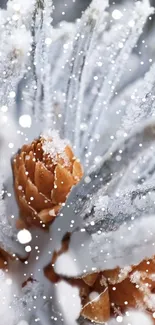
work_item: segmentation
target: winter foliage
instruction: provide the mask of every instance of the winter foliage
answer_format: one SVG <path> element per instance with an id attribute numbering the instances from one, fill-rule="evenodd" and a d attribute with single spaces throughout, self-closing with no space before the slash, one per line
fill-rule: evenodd
<path id="1" fill-rule="evenodd" d="M 12 254 L 25 256 L 25 249 L 17 239 L 17 230 L 9 215 L 13 205 L 14 214 L 18 214 L 12 189 L 12 178 L 10 164 L 11 157 L 21 145 L 50 128 L 55 136 L 55 150 L 61 153 L 66 140 L 57 143 L 57 129 L 63 139 L 67 139 L 82 162 L 85 170 L 85 176 L 79 185 L 73 189 L 55 224 L 55 236 L 64 227 L 69 228 L 72 219 L 72 231 L 81 233 L 81 228 L 89 237 L 89 258 L 98 270 L 138 263 L 145 257 L 151 257 L 154 253 L 154 242 L 155 228 L 154 224 L 155 208 L 155 170 L 154 166 L 155 140 L 155 85 L 154 58 L 150 57 L 152 52 L 149 39 L 143 40 L 144 25 L 154 12 L 148 0 L 129 2 L 127 9 L 119 8 L 119 18 L 112 14 L 107 0 L 93 0 L 80 19 L 73 23 L 61 22 L 55 29 L 52 25 L 52 15 L 54 8 L 51 0 L 8 0 L 7 9 L 0 11 L 0 37 L 1 41 L 0 60 L 0 172 L 1 179 L 0 190 L 0 247 Z M 12 295 L 7 291 L 6 298 L 8 305 L 1 311 L 4 317 L 3 324 L 7 325 L 6 318 L 7 308 L 11 308 L 9 324 L 14 325 L 23 319 L 34 325 L 36 317 L 44 325 L 63 322 L 63 317 L 56 302 L 51 299 L 51 293 L 56 298 L 52 288 L 47 290 L 48 286 L 42 275 L 38 280 L 45 286 L 44 290 L 37 281 L 30 283 L 20 291 L 21 285 L 18 280 L 18 270 L 14 280 L 18 287 L 17 296 Z M 130 316 L 126 315 L 122 323 L 136 325 L 138 320 L 141 324 L 151 325 L 151 320 L 144 315 L 131 312 Z M 42 255 L 47 255 L 48 262 L 54 248 L 54 234 L 43 235 L 46 240 L 45 251 L 42 250 Z M 141 54 L 143 45 L 148 49 L 147 56 L 140 57 L 134 50 L 138 47 Z M 30 262 L 30 271 L 21 270 L 26 276 L 35 273 L 34 261 Z M 140 71 L 139 66 L 144 65 L 143 75 L 128 69 L 128 65 Z M 42 294 L 46 297 L 50 306 L 47 310 L 41 298 Z M 1 272 L 0 276 L 4 289 L 8 290 L 4 283 L 5 274 Z M 80 324 L 91 324 L 81 318 Z M 39 268 L 43 268 L 45 262 L 43 258 Z M 45 150 L 49 149 L 48 139 L 45 144 Z M 118 320 L 111 320 L 109 324 L 114 325 Z M 38 304 L 35 305 L 36 296 L 40 298 Z M 52 158 L 56 156 L 56 152 L 51 151 Z M 149 63 L 145 72 L 145 60 Z M 67 319 L 65 314 L 64 318 L 67 325 Z M 77 263 L 82 263 L 78 258 Z"/>

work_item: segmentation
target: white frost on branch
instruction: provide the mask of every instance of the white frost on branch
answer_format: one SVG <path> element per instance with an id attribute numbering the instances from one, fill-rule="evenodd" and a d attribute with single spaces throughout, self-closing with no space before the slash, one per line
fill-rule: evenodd
<path id="1" fill-rule="evenodd" d="M 37 67 L 45 67 L 43 75 L 45 89 L 44 112 L 47 108 L 46 121 L 60 128 L 62 136 L 68 138 L 75 147 L 80 158 L 86 165 L 90 163 L 91 159 L 91 153 L 94 149 L 99 138 L 101 138 L 104 131 L 104 124 L 107 118 L 111 100 L 113 97 L 129 57 L 141 34 L 145 23 L 148 17 L 153 11 L 148 2 L 144 0 L 142 3 L 138 2 L 130 7 L 130 17 L 126 17 L 127 22 L 122 24 L 120 22 L 113 24 L 109 29 L 110 20 L 105 9 L 109 6 L 107 1 L 93 1 L 80 20 L 77 21 L 74 27 L 76 32 L 71 33 L 68 39 L 68 42 L 63 45 L 67 47 L 62 50 L 63 44 L 59 41 L 52 43 L 52 34 L 59 35 L 58 30 L 50 28 L 48 41 L 51 42 L 49 54 L 47 55 L 48 48 L 44 47 L 45 55 L 49 63 L 44 65 L 38 55 Z M 52 49 L 57 55 L 57 62 L 61 67 L 52 69 L 53 61 Z M 50 106 L 51 106 L 51 115 L 53 121 L 50 122 Z M 59 53 L 55 51 L 59 48 Z M 55 102 L 56 105 L 50 105 Z M 48 58 L 50 54 L 51 58 Z"/>
<path id="2" fill-rule="evenodd" d="M 34 9 L 36 0 L 27 0 L 25 3 L 21 0 L 9 0 L 7 3 L 7 15 L 11 17 L 10 18 L 12 17 L 13 20 L 17 22 L 17 24 L 26 23 L 27 25 L 28 21 L 30 24 L 31 19 Z"/>
<path id="3" fill-rule="evenodd" d="M 37 303 L 38 299 L 42 297 L 43 292 L 43 288 L 37 282 L 29 283 L 23 288 L 15 281 L 12 273 L 7 274 L 0 269 L 0 287 L 1 305 L 0 314 L 1 324 L 6 325 L 17 325 L 21 320 L 26 321 L 24 322 L 28 321 L 34 313 L 34 307 Z"/>
<path id="4" fill-rule="evenodd" d="M 135 127 L 136 125 L 152 116 L 155 116 L 155 91 L 154 87 L 155 73 L 155 65 L 154 63 L 151 67 L 149 72 L 147 72 L 141 83 L 141 87 L 136 87 L 134 91 L 131 96 L 131 100 L 129 104 L 126 108 L 125 114 L 122 120 L 122 124 L 120 128 L 121 129 L 117 131 L 117 137 L 121 137 L 125 132 L 129 132 L 132 130 L 133 126 Z"/>
<path id="5" fill-rule="evenodd" d="M 11 255 L 13 256 L 17 255 L 17 257 L 25 258 L 27 254 L 26 253 L 24 248 L 17 240 L 17 231 L 16 227 L 11 224 L 11 219 L 9 223 L 9 218 L 11 218 L 11 216 L 8 216 L 6 208 L 6 201 L 4 197 L 5 193 L 3 187 L 3 183 L 2 185 L 3 178 L 1 174 L 0 194 L 0 247 Z"/>
<path id="6" fill-rule="evenodd" d="M 32 13 L 34 8 L 33 3 L 29 1 L 25 7 L 22 1 L 18 0 L 17 1 L 13 0 L 14 1 L 8 1 L 6 10 L 1 10 L 0 13 L 1 18 L 0 23 L 0 37 L 1 41 L 0 60 L 0 99 L 1 119 L 5 119 L 5 126 L 8 132 L 13 139 L 17 138 L 17 124 L 15 120 L 15 103 L 17 88 L 27 68 L 28 55 L 30 55 L 32 39 L 30 30 L 31 26 Z M 1 130 L 2 137 L 6 135 L 4 128 L 2 132 Z M 5 152 L 1 152 L 2 159 L 7 150 Z"/>
<path id="7" fill-rule="evenodd" d="M 99 267 L 103 267 L 105 261 L 105 267 L 135 262 L 147 255 L 153 251 L 153 238 L 155 234 L 154 219 L 154 189 L 146 192 L 144 188 L 119 193 L 118 198 L 114 194 L 120 179 L 133 160 L 140 156 L 149 145 L 153 146 L 155 136 L 154 123 L 140 131 L 138 128 L 130 137 L 118 142 L 102 158 L 104 150 L 98 147 L 98 158 L 94 153 L 94 149 L 99 138 L 103 135 L 106 123 L 102 124 L 108 117 L 111 102 L 118 86 L 126 64 L 133 48 L 136 44 L 147 18 L 153 11 L 147 0 L 137 3 L 132 7 L 131 14 L 125 25 L 120 22 L 110 25 L 110 20 L 105 9 L 108 5 L 108 1 L 94 0 L 88 9 L 74 25 L 63 24 L 57 29 L 52 29 L 51 22 L 52 4 L 49 0 L 45 1 L 43 10 L 43 2 L 39 0 L 34 3 L 29 0 L 25 3 L 21 0 L 9 1 L 7 11 L 1 12 L 2 36 L 3 45 L 0 60 L 1 83 L 3 87 L 0 95 L 7 94 L 1 97 L 1 105 L 6 106 L 10 109 L 15 101 L 15 93 L 19 82 L 28 66 L 30 70 L 27 76 L 27 89 L 28 99 L 32 104 L 37 119 L 43 118 L 43 127 L 58 126 L 62 136 L 66 135 L 75 147 L 86 167 L 94 158 L 101 163 L 100 168 L 91 173 L 92 181 L 87 187 L 88 192 L 87 203 L 87 211 L 83 208 L 85 220 L 86 229 L 91 221 L 95 231 L 98 227 L 103 229 L 101 234 L 93 234 L 90 252 Z M 154 71 L 144 81 L 144 93 L 152 92 L 154 85 Z M 6 238 L 1 240 L 8 246 L 7 238 L 12 243 L 12 229 L 1 224 L 2 233 Z M 101 186 L 100 196 L 90 196 Z M 126 261 L 127 252 L 132 249 L 134 254 Z M 152 112 L 153 104 L 152 100 L 144 102 L 151 107 Z M 4 205 L 4 211 L 0 216 L 5 220 L 6 213 Z M 33 16 L 32 33 L 32 40 L 30 34 L 30 27 Z M 116 113 L 113 106 L 111 112 L 111 118 Z M 98 244 L 103 248 L 100 258 Z M 22 300 L 27 309 L 32 308 L 28 305 Z M 123 108 L 122 116 L 127 109 Z M 141 257 L 139 252 L 144 248 Z M 113 181 L 114 186 L 108 186 Z M 123 224 L 129 220 L 129 225 Z M 80 209 L 78 199 L 76 203 Z M 121 236 L 124 236 L 123 245 Z M 5 23 L 7 28 L 2 28 Z M 32 297 L 32 292 L 27 296 Z M 134 214 L 135 220 L 131 220 Z M 1 200 L 2 206 L 5 201 Z M 140 108 L 144 109 L 144 105 Z"/>
<path id="8" fill-rule="evenodd" d="M 107 232 L 110 231 L 115 231 L 122 224 L 131 220 L 135 220 L 141 217 L 141 215 L 149 215 L 155 213 L 155 208 L 154 204 L 155 198 L 155 188 L 152 183 L 143 185 L 130 189 L 122 191 L 117 190 L 115 194 L 110 197 L 103 195 L 103 189 L 100 189 L 98 193 L 94 196 L 92 200 L 93 204 L 93 208 L 85 212 L 85 226 L 87 230 L 91 233 L 99 231 Z"/>
<path id="9" fill-rule="evenodd" d="M 53 2 L 49 0 L 42 1 L 42 6 L 39 8 L 38 13 L 35 18 L 35 33 L 34 37 L 35 41 L 34 58 L 35 72 L 36 90 L 34 107 L 35 111 L 35 115 L 38 120 L 41 116 L 42 121 L 45 113 L 46 116 L 46 112 L 44 112 L 44 107 L 45 109 L 44 103 L 43 92 L 47 92 L 46 88 L 50 83 L 49 77 L 50 73 L 49 69 L 50 69 L 48 61 L 49 61 L 49 46 L 51 42 L 51 32 L 52 28 L 51 24 L 52 20 Z"/>
<path id="10" fill-rule="evenodd" d="M 64 136 L 63 132 L 64 126 L 64 118 L 65 114 L 64 109 L 65 100 L 66 80 L 70 70 L 69 68 L 70 56 L 71 48 L 72 50 L 73 37 L 75 33 L 75 25 L 71 23 L 63 22 L 55 29 L 51 29 L 48 38 L 51 44 L 48 45 L 49 58 L 49 62 L 42 72 L 44 76 L 43 78 L 44 82 L 44 115 L 45 127 L 57 128 L 60 132 L 63 138 Z M 57 61 L 57 64 L 54 63 Z"/>
<path id="11" fill-rule="evenodd" d="M 16 93 L 18 85 L 23 76 L 26 69 L 26 65 L 29 51 L 31 51 L 31 40 L 30 26 L 26 26 L 22 18 L 24 14 L 25 19 L 31 18 L 33 8 L 31 2 L 31 11 L 25 11 L 21 1 L 8 1 L 7 9 L 1 11 L 0 32 L 1 39 L 0 62 L 0 127 L 0 172 L 1 182 L 0 191 L 2 191 L 3 187 L 2 183 L 6 180 L 10 171 L 10 167 L 11 163 L 10 159 L 13 151 L 18 149 L 19 139 L 15 113 L 15 105 Z M 25 257 L 24 247 L 17 243 L 17 232 L 14 225 L 14 228 L 9 221 L 10 215 L 9 217 L 6 208 L 6 202 L 1 195 L 0 202 L 0 244 L 2 248 L 12 255 L 15 253 L 20 256 Z M 20 5 L 22 5 L 23 10 L 21 11 Z"/>
<path id="12" fill-rule="evenodd" d="M 98 1 L 94 0 L 90 5 L 90 6 L 83 15 L 79 22 L 77 24 L 77 29 L 73 46 L 73 51 L 71 55 L 70 73 L 67 85 L 66 97 L 65 114 L 65 132 L 64 130 L 65 137 L 70 139 L 70 140 L 75 146 L 76 153 L 79 155 L 80 147 L 80 135 L 81 131 L 80 129 L 82 110 L 82 106 L 84 94 L 84 90 L 86 78 L 88 59 L 95 45 L 93 40 L 96 40 L 96 36 L 98 29 L 101 25 L 103 23 L 102 18 L 104 21 L 104 11 L 108 5 L 108 1 L 100 1 L 100 5 L 98 7 Z M 80 55 L 76 55 L 77 52 Z"/>
<path id="13" fill-rule="evenodd" d="M 144 259 L 149 257 L 151 258 L 154 254 L 154 244 L 155 228 L 154 224 L 155 216 L 148 216 L 142 217 L 133 221 L 129 221 L 123 224 L 116 230 L 109 232 L 104 232 L 97 234 L 92 235 L 92 241 L 90 247 L 90 255 L 95 266 L 98 270 L 111 269 L 118 267 L 124 267 L 130 265 L 135 265 L 139 263 Z"/>
<path id="14" fill-rule="evenodd" d="M 127 28 L 126 31 L 125 43 L 122 38 L 123 46 L 121 50 L 117 50 L 117 55 L 114 62 L 112 58 L 108 73 L 105 80 L 99 89 L 100 95 L 97 96 L 93 109 L 92 116 L 90 120 L 90 127 L 87 132 L 91 138 L 90 144 L 88 148 L 88 152 L 93 150 L 95 143 L 95 138 L 96 134 L 100 134 L 103 127 L 103 122 L 105 115 L 105 111 L 107 110 L 117 85 L 123 73 L 125 65 L 127 62 L 131 54 L 132 50 L 136 44 L 140 35 L 141 35 L 143 28 L 149 15 L 150 15 L 155 11 L 150 6 L 148 1 L 136 2 L 135 6 L 132 13 L 132 21 L 129 20 L 128 24 L 122 29 Z M 93 137 L 92 134 L 92 129 L 93 131 Z"/>

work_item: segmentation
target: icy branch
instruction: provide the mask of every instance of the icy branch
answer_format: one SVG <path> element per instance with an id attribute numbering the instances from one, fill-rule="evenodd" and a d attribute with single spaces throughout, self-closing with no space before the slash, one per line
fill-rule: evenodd
<path id="1" fill-rule="evenodd" d="M 36 314 L 37 304 L 38 304 L 38 300 L 42 298 L 43 294 L 43 287 L 36 282 L 37 281 L 29 282 L 27 283 L 25 287 L 21 289 L 21 287 L 19 288 L 17 284 L 15 286 L 14 281 L 11 287 L 9 284 L 8 286 L 6 276 L 1 270 L 1 274 L 0 280 L 3 281 L 1 285 L 3 285 L 3 292 L 0 292 L 8 295 L 5 304 L 5 308 L 4 306 L 1 310 L 1 320 L 3 320 L 3 325 L 7 325 L 8 323 L 4 321 L 7 319 L 7 322 L 9 318 L 9 323 L 9 324 L 13 325 L 17 325 L 21 320 L 29 321 L 31 319 L 32 315 Z"/>
<path id="2" fill-rule="evenodd" d="M 50 38 L 51 45 L 48 46 L 49 60 L 48 64 L 44 70 L 44 113 L 45 127 L 55 128 L 60 130 L 61 136 L 64 137 L 64 126 L 65 110 L 64 112 L 65 93 L 67 81 L 68 76 L 70 72 L 69 66 L 71 49 L 72 49 L 73 37 L 75 30 L 75 25 L 70 23 L 62 22 L 58 28 L 54 29 L 51 28 Z M 57 61 L 57 64 L 54 63 Z"/>
<path id="3" fill-rule="evenodd" d="M 7 215 L 6 206 L 6 202 L 4 198 L 4 192 L 2 182 L 0 185 L 0 246 L 3 250 L 7 252 L 11 255 L 15 256 L 15 254 L 20 257 L 23 258 L 27 257 L 26 256 L 26 253 L 24 249 L 24 247 L 17 242 L 17 228 L 16 230 L 15 226 L 11 225 L 11 222 L 9 222 L 9 218 Z M 2 180 L 3 179 L 1 175 L 1 182 Z"/>
<path id="4" fill-rule="evenodd" d="M 153 64 L 150 69 L 150 70 L 145 76 L 142 83 L 140 88 L 136 88 L 131 97 L 133 99 L 132 100 L 126 109 L 125 115 L 123 118 L 121 127 L 118 131 L 117 133 L 117 137 L 119 137 L 126 132 L 130 132 L 132 129 L 134 124 L 134 127 L 138 124 L 145 119 L 151 117 L 149 116 L 154 116 L 155 96 L 155 64 Z"/>
<path id="5" fill-rule="evenodd" d="M 95 192 L 104 185 L 108 185 L 111 181 L 111 180 L 115 181 L 118 186 L 118 181 L 120 180 L 132 161 L 136 159 L 143 152 L 153 143 L 155 138 L 154 125 L 154 120 L 152 120 L 138 128 L 127 138 L 126 136 L 123 141 L 116 141 L 112 147 L 108 151 L 100 161 L 93 166 L 89 172 L 90 182 L 87 184 L 83 184 L 83 190 L 81 185 L 81 191 L 84 192 L 89 190 L 89 194 Z"/>
<path id="6" fill-rule="evenodd" d="M 117 267 L 117 266 L 122 267 L 129 265 L 133 265 L 137 264 L 143 260 L 143 259 L 152 257 L 154 254 L 154 243 L 155 229 L 154 225 L 155 215 L 151 216 L 147 216 L 139 218 L 134 221 L 130 221 L 121 225 L 118 230 L 99 234 L 92 235 L 92 241 L 90 245 L 90 255 L 97 269 L 111 269 Z"/>
<path id="7" fill-rule="evenodd" d="M 83 84 L 83 70 L 87 61 L 87 55 L 93 47 L 93 41 L 95 32 L 98 25 L 101 21 L 105 9 L 108 5 L 108 1 L 96 1 L 94 0 L 86 11 L 83 15 L 77 26 L 77 33 L 75 37 L 75 41 L 73 45 L 73 52 L 71 58 L 71 69 L 69 78 L 68 82 L 66 98 L 66 118 L 65 120 L 66 130 L 65 134 L 66 138 L 70 138 L 71 142 L 75 144 L 77 152 L 79 151 L 79 147 L 80 129 L 79 129 L 81 118 L 81 107 L 83 94 L 80 88 Z M 74 126 L 76 131 L 74 132 Z"/>
<path id="8" fill-rule="evenodd" d="M 49 61 L 48 63 L 49 57 L 49 47 L 51 39 L 50 40 L 51 32 L 51 28 L 52 30 L 51 24 L 52 20 L 51 16 L 53 9 L 53 2 L 48 0 L 43 1 L 43 8 L 40 8 L 38 15 L 38 16 L 35 23 L 37 28 L 35 38 L 36 43 L 35 56 L 36 76 L 37 90 L 35 104 L 35 112 L 36 118 L 40 118 L 40 114 L 43 119 L 43 113 L 44 115 L 42 104 L 43 106 L 43 97 L 44 87 L 46 88 L 48 84 L 49 82 L 50 84 L 49 77 Z M 47 92 L 47 89 L 44 91 Z"/>
<path id="9" fill-rule="evenodd" d="M 122 38 L 123 44 L 121 51 L 117 46 L 116 52 L 117 50 L 117 55 L 113 61 L 113 57 L 109 66 L 109 71 L 104 82 L 101 79 L 98 90 L 95 104 L 93 105 L 93 109 L 89 124 L 90 126 L 88 130 L 87 129 L 87 133 L 91 136 L 92 140 L 89 147 L 88 152 L 92 150 L 95 145 L 95 140 L 94 142 L 95 136 L 99 133 L 100 125 L 102 128 L 102 121 L 104 117 L 105 111 L 107 108 L 114 92 L 121 76 L 126 63 L 128 60 L 130 55 L 133 48 L 136 44 L 138 39 L 142 32 L 143 27 L 149 15 L 153 13 L 153 9 L 145 1 L 142 3 L 138 2 L 135 4 L 135 8 L 133 8 L 132 19 L 125 27 L 122 27 L 126 29 L 125 40 Z M 85 144 L 87 143 L 88 139 L 85 138 L 84 143 Z"/>
<path id="10" fill-rule="evenodd" d="M 28 22 L 30 23 L 31 19 L 31 15 L 33 10 L 33 1 L 28 1 L 27 6 L 23 6 L 23 2 L 19 0 L 17 1 L 8 1 L 7 7 L 7 11 L 1 11 L 0 33 L 1 37 L 1 42 L 0 65 L 0 90 L 1 106 L 5 105 L 9 108 L 12 108 L 14 104 L 16 89 L 20 79 L 23 77 L 24 72 L 26 68 L 26 64 L 28 52 L 31 50 L 31 35 L 29 30 L 30 26 Z"/>
<path id="11" fill-rule="evenodd" d="M 155 187 L 152 185 L 147 184 L 147 185 L 139 187 L 130 191 L 129 190 L 122 193 L 117 192 L 116 194 L 110 197 L 102 195 L 102 191 L 101 189 L 93 199 L 93 208 L 85 215 L 84 219 L 84 223 L 85 227 L 89 233 L 95 233 L 100 230 L 104 232 L 115 231 L 122 223 L 137 219 L 141 217 L 141 215 L 151 215 L 155 214 Z"/>

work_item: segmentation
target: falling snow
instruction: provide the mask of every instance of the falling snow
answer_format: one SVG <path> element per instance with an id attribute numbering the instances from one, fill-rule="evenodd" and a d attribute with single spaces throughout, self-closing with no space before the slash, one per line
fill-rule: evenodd
<path id="1" fill-rule="evenodd" d="M 153 43 L 154 30 L 147 36 L 145 25 L 147 21 L 152 19 L 154 11 L 147 0 L 134 2 L 126 1 L 125 5 L 109 5 L 108 0 L 93 0 L 82 16 L 73 23 L 63 21 L 56 27 L 52 27 L 54 6 L 51 0 L 8 0 L 6 10 L 0 10 L 0 33 L 1 37 L 0 62 L 0 236 L 0 248 L 7 252 L 12 259 L 0 273 L 0 283 L 1 307 L 0 314 L 2 325 L 14 325 L 85 324 L 90 325 L 90 322 L 80 317 L 81 302 L 78 289 L 62 282 L 55 286 L 46 279 L 42 270 L 51 260 L 53 252 L 59 248 L 63 234 L 72 231 L 76 239 L 71 237 L 71 252 L 67 252 L 60 257 L 55 266 L 57 271 L 67 276 L 81 272 L 85 274 L 89 271 L 109 269 L 120 266 L 119 279 L 120 283 L 130 273 L 132 264 L 136 264 L 155 255 L 155 185 L 155 158 L 155 81 L 155 51 Z M 82 163 L 85 171 L 85 177 L 78 186 L 74 188 L 49 231 L 25 229 L 24 224 L 17 229 L 19 210 L 15 202 L 11 164 L 12 157 L 20 147 L 43 133 L 43 150 L 45 155 L 50 155 L 55 164 L 61 157 L 66 167 L 71 168 L 64 150 L 69 143 Z M 150 316 L 142 312 L 130 310 L 123 315 L 118 314 L 108 322 L 108 325 L 120 324 L 124 325 L 153 324 Z M 142 283 L 140 273 L 136 272 L 131 276 L 131 282 L 139 286 L 145 294 L 144 300 L 148 309 L 155 310 L 155 297 Z M 92 291 L 89 296 L 90 300 L 96 301 L 99 295 L 98 291 Z M 65 19 L 65 10 L 62 6 L 62 18 Z M 155 276 L 154 272 L 149 279 L 154 281 Z"/>

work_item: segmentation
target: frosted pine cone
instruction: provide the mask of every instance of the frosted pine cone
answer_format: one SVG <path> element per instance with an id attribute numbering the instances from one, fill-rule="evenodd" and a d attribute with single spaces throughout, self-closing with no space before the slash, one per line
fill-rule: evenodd
<path id="1" fill-rule="evenodd" d="M 80 277 L 70 277 L 59 274 L 55 272 L 54 266 L 59 256 L 60 256 L 68 251 L 71 235 L 72 234 L 66 234 L 63 239 L 61 249 L 54 252 L 51 263 L 44 268 L 44 274 L 51 282 L 56 283 L 63 280 L 73 286 L 78 286 L 81 300 L 81 309 L 80 316 L 85 319 L 92 321 L 93 324 L 104 323 L 110 320 L 110 317 L 116 317 L 122 315 L 124 315 L 127 310 L 140 308 L 149 314 L 154 316 L 155 308 L 154 302 L 155 282 L 155 256 L 150 259 L 146 259 L 137 265 L 129 266 L 122 268 L 117 268 L 109 270 L 105 270 L 84 275 Z M 155 324 L 154 320 L 153 324 Z"/>
<path id="2" fill-rule="evenodd" d="M 47 224 L 52 222 L 57 214 L 61 206 L 65 201 L 73 185 L 79 182 L 83 174 L 83 171 L 79 160 L 75 158 L 71 148 L 65 141 L 61 140 L 57 132 L 53 131 L 47 136 L 42 136 L 28 145 L 23 146 L 18 154 L 13 158 L 14 185 L 16 196 L 20 211 L 20 215 L 26 224 L 30 226 L 34 225 L 37 226 L 42 226 L 42 224 Z"/>

